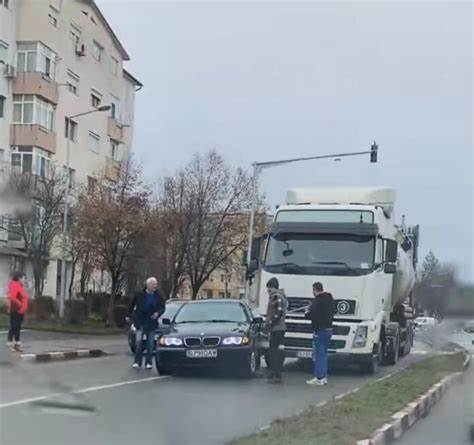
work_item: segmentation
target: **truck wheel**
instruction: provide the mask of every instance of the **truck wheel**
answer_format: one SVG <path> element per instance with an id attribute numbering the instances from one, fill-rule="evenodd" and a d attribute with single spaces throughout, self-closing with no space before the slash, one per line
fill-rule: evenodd
<path id="1" fill-rule="evenodd" d="M 381 363 L 382 363 L 383 353 L 383 348 L 382 350 L 383 344 L 380 340 L 377 346 L 377 354 L 375 357 L 373 356 L 365 362 L 361 364 L 361 369 L 363 373 L 366 373 L 371 375 L 375 374 L 378 370 Z"/>
<path id="2" fill-rule="evenodd" d="M 393 350 L 388 351 L 386 357 L 386 363 L 389 365 L 395 365 L 397 362 L 399 357 L 400 339 L 399 334 L 397 334 L 394 345 Z"/>

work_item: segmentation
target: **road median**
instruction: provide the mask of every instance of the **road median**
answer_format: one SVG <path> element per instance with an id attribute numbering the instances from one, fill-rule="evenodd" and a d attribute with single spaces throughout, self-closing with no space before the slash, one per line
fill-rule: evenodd
<path id="1" fill-rule="evenodd" d="M 364 445 L 383 444 L 381 437 L 388 438 L 397 436 L 420 416 L 437 400 L 457 375 L 462 372 L 467 365 L 466 356 L 462 351 L 428 358 L 392 375 L 368 384 L 353 392 L 338 397 L 322 405 L 309 408 L 297 416 L 285 419 L 277 420 L 263 430 L 253 434 L 232 440 L 229 445 L 353 445 L 359 442 Z M 414 408 L 415 412 L 409 417 L 400 414 L 408 405 L 419 402 L 423 398 L 422 407 Z M 387 427 L 396 423 L 395 429 Z M 316 392 L 319 388 L 311 388 Z"/>
<path id="2" fill-rule="evenodd" d="M 33 353 L 20 355 L 21 360 L 25 360 L 39 362 L 47 362 L 55 360 L 71 360 L 81 358 L 93 358 L 102 357 L 108 355 L 106 352 L 100 349 L 80 349 L 82 350 L 60 351 L 33 354 Z"/>

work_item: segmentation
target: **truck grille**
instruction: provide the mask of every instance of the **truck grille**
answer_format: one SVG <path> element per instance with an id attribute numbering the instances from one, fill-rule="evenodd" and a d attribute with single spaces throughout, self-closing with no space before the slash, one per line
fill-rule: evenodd
<path id="1" fill-rule="evenodd" d="M 285 347 L 294 348 L 301 348 L 312 349 L 313 345 L 312 339 L 300 338 L 285 338 L 284 343 Z M 345 348 L 346 342 L 345 340 L 331 340 L 330 344 L 329 349 L 333 350 Z"/>
<path id="2" fill-rule="evenodd" d="M 298 323 L 288 322 L 286 324 L 287 332 L 309 333 L 313 332 L 311 323 Z M 333 325 L 333 335 L 346 336 L 350 333 L 350 326 Z"/>
<path id="3" fill-rule="evenodd" d="M 288 297 L 288 301 L 289 305 L 288 307 L 288 311 L 293 311 L 306 306 L 309 306 L 313 300 L 312 298 Z M 303 315 L 305 311 L 301 310 L 303 311 L 294 312 L 294 313 Z"/>

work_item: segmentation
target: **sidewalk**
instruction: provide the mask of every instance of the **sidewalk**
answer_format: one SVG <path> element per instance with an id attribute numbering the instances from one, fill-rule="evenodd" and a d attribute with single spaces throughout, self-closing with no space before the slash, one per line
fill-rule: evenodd
<path id="1" fill-rule="evenodd" d="M 426 418 L 422 419 L 418 422 L 409 430 L 404 435 L 401 439 L 395 442 L 395 445 L 470 445 L 469 436 L 469 428 L 471 423 L 474 423 L 474 367 L 471 363 L 470 367 L 466 372 L 461 381 L 453 385 L 437 405 L 433 407 Z"/>

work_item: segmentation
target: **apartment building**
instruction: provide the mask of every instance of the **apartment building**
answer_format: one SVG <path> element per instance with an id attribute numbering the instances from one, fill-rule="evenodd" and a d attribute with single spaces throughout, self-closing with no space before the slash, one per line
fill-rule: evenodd
<path id="1" fill-rule="evenodd" d="M 93 184 L 96 178 L 103 175 L 110 181 L 117 181 L 121 162 L 130 154 L 133 134 L 135 94 L 143 85 L 123 67 L 130 57 L 96 4 L 93 0 L 0 0 L 0 61 L 4 58 L 3 74 L 0 78 L 0 105 L 3 100 L 4 117 L 0 119 L 0 161 L 24 173 L 45 176 L 54 168 L 62 169 L 66 175 L 69 151 L 69 179 L 71 184 Z M 0 287 L 15 264 L 11 259 L 12 240 L 0 229 Z M 52 255 L 47 274 L 44 295 L 59 295 L 61 279 L 59 255 Z M 1 249 L 2 242 L 10 257 L 7 261 Z M 15 243 L 16 250 L 21 254 L 21 248 Z M 6 270 L 8 261 L 11 266 Z"/>

